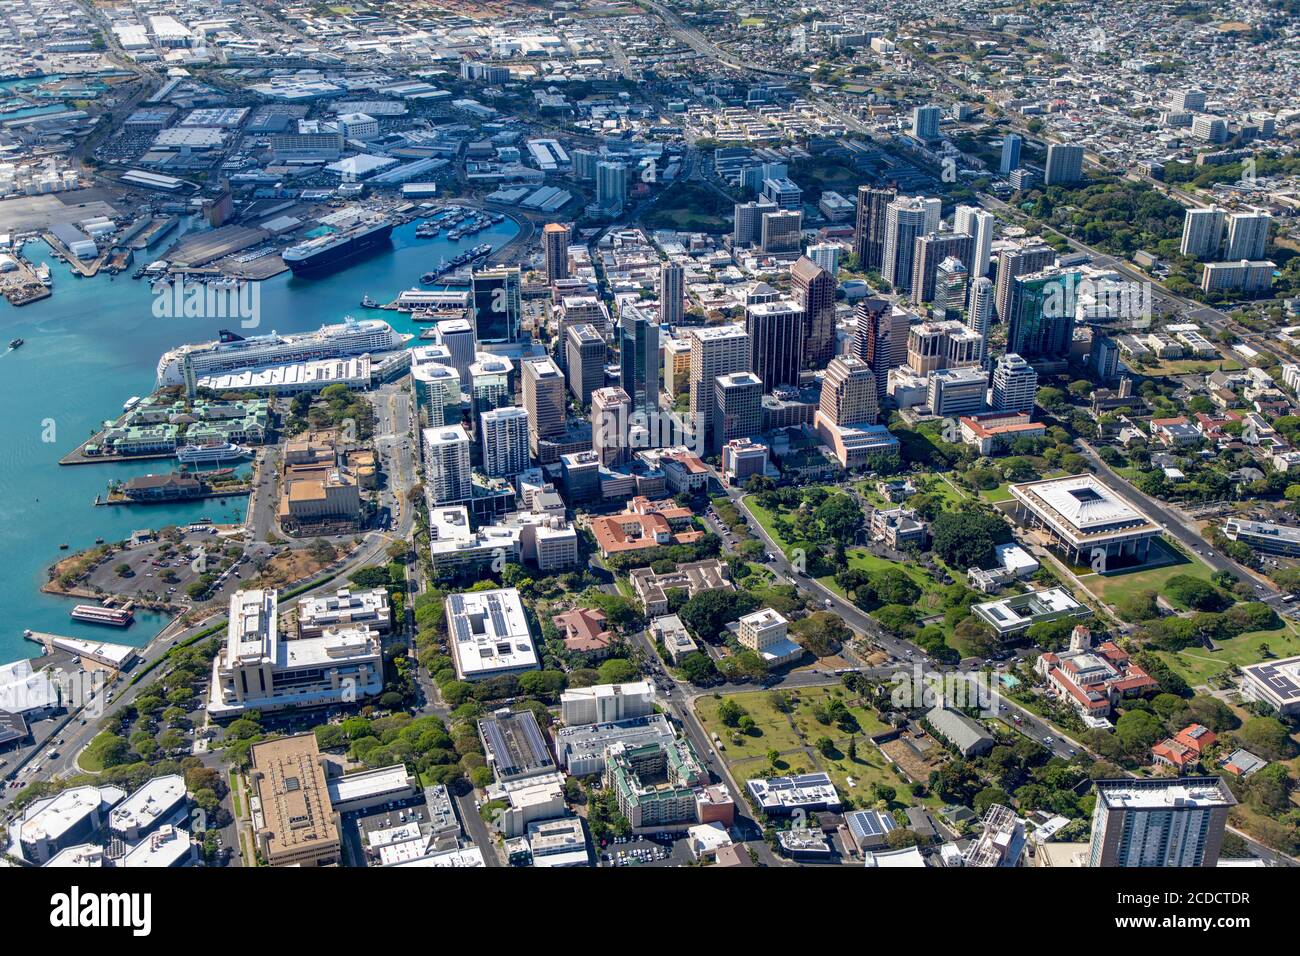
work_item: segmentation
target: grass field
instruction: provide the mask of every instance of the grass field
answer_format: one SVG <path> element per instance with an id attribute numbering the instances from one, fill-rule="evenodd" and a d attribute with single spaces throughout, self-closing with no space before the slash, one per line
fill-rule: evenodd
<path id="1" fill-rule="evenodd" d="M 1098 598 L 1112 605 L 1129 596 L 1143 590 L 1152 590 L 1160 594 L 1164 594 L 1164 587 L 1170 578 L 1180 575 L 1188 575 L 1210 582 L 1213 573 L 1209 567 L 1199 560 L 1185 555 L 1157 539 L 1152 546 L 1153 552 L 1157 547 L 1164 552 L 1158 560 L 1165 562 L 1156 567 L 1143 566 L 1135 569 L 1105 574 L 1092 573 L 1080 575 L 1080 582 Z"/>
<path id="2" fill-rule="evenodd" d="M 1213 651 L 1200 647 L 1188 648 L 1175 652 L 1158 651 L 1157 655 L 1193 686 L 1205 683 L 1210 677 L 1228 667 L 1257 663 L 1264 659 L 1262 648 L 1266 645 L 1272 657 L 1283 658 L 1300 654 L 1300 631 L 1293 622 L 1284 622 L 1284 626 L 1270 631 L 1250 632 L 1220 643 L 1219 648 Z"/>
<path id="3" fill-rule="evenodd" d="M 717 733 L 725 745 L 722 755 L 741 787 L 746 779 L 768 776 L 773 768 L 781 774 L 822 770 L 830 775 L 842 797 L 863 805 L 872 802 L 872 784 L 880 783 L 896 790 L 896 804 L 906 806 L 922 802 L 912 796 L 881 752 L 867 738 L 887 728 L 869 708 L 849 706 L 858 726 L 851 733 L 834 724 L 821 724 L 813 714 L 814 707 L 836 695 L 849 702 L 840 688 L 822 687 L 786 692 L 794 708 L 788 715 L 773 707 L 771 692 L 753 692 L 701 698 L 695 703 L 696 713 L 710 734 Z M 757 725 L 750 735 L 741 735 L 718 720 L 717 711 L 722 699 L 730 699 L 742 705 Z M 817 750 L 814 743 L 824 736 L 834 743 L 827 756 Z M 767 753 L 774 749 L 780 754 L 774 765 L 769 765 Z M 855 757 L 848 757 L 849 737 L 855 737 Z"/>
<path id="4" fill-rule="evenodd" d="M 653 228 L 663 228 L 689 231 L 724 232 L 730 227 L 726 215 L 732 208 L 720 195 L 704 187 L 687 183 L 679 183 L 668 188 L 644 218 L 647 225 Z"/>

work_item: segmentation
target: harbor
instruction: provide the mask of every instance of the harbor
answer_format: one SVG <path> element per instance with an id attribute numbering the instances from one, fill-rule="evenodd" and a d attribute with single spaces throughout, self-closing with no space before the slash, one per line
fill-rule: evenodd
<path id="1" fill-rule="evenodd" d="M 8 452 L 0 462 L 0 488 L 9 503 L 11 519 L 0 528 L 0 541 L 10 559 L 0 574 L 0 614 L 13 625 L 0 633 L 0 661 L 25 658 L 21 628 L 93 639 L 103 628 L 68 620 L 69 598 L 39 590 L 47 584 L 46 568 L 60 557 L 60 543 L 75 552 L 92 546 L 96 538 L 120 542 L 142 527 L 185 526 L 204 516 L 221 526 L 243 523 L 248 499 L 241 497 L 160 502 L 145 509 L 91 505 L 105 491 L 105 471 L 119 481 L 160 471 L 159 461 L 175 454 L 102 460 L 103 468 L 55 467 L 68 450 L 103 430 L 105 418 L 117 418 L 127 398 L 153 393 L 160 355 L 180 344 L 212 340 L 223 325 L 211 319 L 155 316 L 149 283 L 104 277 L 73 281 L 40 240 L 23 246 L 34 267 L 51 265 L 58 294 L 19 310 L 0 305 L 0 341 L 24 338 L 23 347 L 0 355 L 11 406 L 0 427 Z M 445 238 L 417 239 L 413 220 L 393 229 L 390 248 L 318 279 L 283 273 L 261 283 L 261 332 L 306 332 L 356 311 L 363 294 L 390 301 L 440 262 L 464 250 Z M 520 235 L 520 224 L 510 219 L 481 233 L 478 242 L 491 242 L 497 256 Z M 138 610 L 130 644 L 142 643 L 169 620 L 165 612 Z M 423 326 L 402 313 L 385 312 L 385 318 L 414 345 Z"/>

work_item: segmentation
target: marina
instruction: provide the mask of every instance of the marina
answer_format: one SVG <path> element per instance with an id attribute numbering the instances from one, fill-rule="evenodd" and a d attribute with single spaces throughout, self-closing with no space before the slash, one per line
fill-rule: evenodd
<path id="1" fill-rule="evenodd" d="M 22 628 L 93 639 L 99 626 L 69 620 L 70 599 L 38 590 L 47 582 L 46 567 L 61 556 L 60 543 L 76 551 L 91 546 L 96 538 L 119 542 L 141 527 L 185 526 L 203 516 L 221 525 L 242 523 L 248 503 L 245 497 L 163 502 L 146 508 L 92 506 L 104 491 L 106 469 L 116 481 L 158 472 L 160 460 L 176 460 L 173 452 L 150 459 L 135 457 L 104 462 L 101 468 L 54 468 L 67 450 L 90 436 L 130 398 L 148 395 L 153 390 L 160 355 L 181 344 L 213 340 L 221 326 L 211 319 L 154 316 L 149 284 L 102 276 L 73 282 L 39 239 L 23 247 L 34 266 L 49 264 L 55 274 L 56 294 L 24 309 L 0 308 L 0 341 L 23 338 L 25 346 L 0 355 L 12 412 L 0 419 L 0 431 L 9 453 L 0 458 L 0 489 L 9 503 L 9 520 L 0 524 L 0 545 L 11 558 L 0 572 L 0 614 L 11 626 L 0 630 L 0 662 L 26 657 Z M 367 295 L 391 300 L 442 259 L 451 259 L 461 250 L 443 238 L 417 241 L 413 222 L 393 228 L 389 250 L 320 278 L 303 279 L 286 272 L 261 283 L 261 326 L 253 331 L 308 332 L 339 321 Z M 163 613 L 139 608 L 129 643 L 142 645 L 169 620 Z M 510 219 L 480 234 L 498 250 L 517 236 L 520 227 Z M 388 312 L 386 319 L 416 345 L 421 326 L 402 313 Z"/>

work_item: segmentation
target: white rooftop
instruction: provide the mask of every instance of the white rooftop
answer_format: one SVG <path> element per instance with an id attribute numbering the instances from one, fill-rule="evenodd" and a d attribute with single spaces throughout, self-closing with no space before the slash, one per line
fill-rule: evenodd
<path id="1" fill-rule="evenodd" d="M 1029 490 L 1079 530 L 1086 531 L 1120 523 L 1147 521 L 1146 517 L 1109 488 L 1090 475 L 1079 475 L 1070 477 L 1031 483 L 1019 487 Z"/>

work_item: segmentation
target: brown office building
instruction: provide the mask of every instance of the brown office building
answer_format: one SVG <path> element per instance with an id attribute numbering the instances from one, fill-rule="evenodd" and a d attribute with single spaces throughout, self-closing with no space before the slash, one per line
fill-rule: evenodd
<path id="1" fill-rule="evenodd" d="M 315 735 L 308 733 L 255 744 L 250 751 L 252 766 L 249 777 L 260 804 L 260 823 L 255 834 L 258 851 L 270 866 L 321 866 L 338 864 L 340 854 L 340 836 L 326 781 L 326 773 Z"/>
<path id="2" fill-rule="evenodd" d="M 803 353 L 802 360 L 804 368 L 823 369 L 835 354 L 835 303 L 836 281 L 830 273 L 806 257 L 802 257 L 791 266 L 792 298 L 804 311 Z"/>

